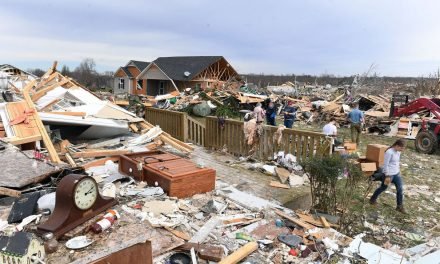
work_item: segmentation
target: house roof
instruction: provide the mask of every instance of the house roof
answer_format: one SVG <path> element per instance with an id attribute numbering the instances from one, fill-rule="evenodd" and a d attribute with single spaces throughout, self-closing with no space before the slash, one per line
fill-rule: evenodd
<path id="1" fill-rule="evenodd" d="M 133 60 L 130 60 L 126 66 L 127 66 L 131 63 L 132 63 L 136 66 L 141 73 L 150 63 L 151 62 L 149 62 Z"/>
<path id="2" fill-rule="evenodd" d="M 133 78 L 133 76 L 128 69 L 128 67 L 121 67 L 122 71 L 128 76 L 126 77 Z"/>
<path id="3" fill-rule="evenodd" d="M 184 81 L 188 81 L 194 78 L 198 74 L 207 68 L 214 63 L 218 61 L 224 57 L 221 56 L 184 56 L 180 57 L 160 57 L 156 59 L 153 63 L 157 65 L 169 78 L 173 80 Z M 189 76 L 185 76 L 184 72 L 189 72 Z"/>

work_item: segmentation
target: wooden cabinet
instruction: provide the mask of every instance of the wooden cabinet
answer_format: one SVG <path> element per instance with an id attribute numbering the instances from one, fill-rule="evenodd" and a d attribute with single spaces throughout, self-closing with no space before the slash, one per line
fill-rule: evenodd
<path id="1" fill-rule="evenodd" d="M 210 168 L 201 168 L 189 160 L 181 158 L 175 155 L 163 152 L 157 153 L 145 152 L 126 155 L 122 155 L 119 164 L 119 169 L 121 172 L 134 177 L 138 180 L 146 181 L 149 186 L 153 186 L 158 185 L 170 196 L 181 198 L 189 197 L 195 194 L 204 193 L 211 191 L 215 188 L 215 179 L 216 171 Z"/>

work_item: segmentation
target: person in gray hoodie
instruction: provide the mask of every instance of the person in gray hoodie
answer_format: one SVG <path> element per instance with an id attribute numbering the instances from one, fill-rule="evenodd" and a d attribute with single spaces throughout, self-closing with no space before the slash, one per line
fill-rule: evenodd
<path id="1" fill-rule="evenodd" d="M 405 142 L 401 139 L 398 139 L 385 153 L 384 160 L 384 164 L 382 168 L 383 172 L 385 176 L 380 187 L 376 189 L 371 198 L 370 199 L 370 204 L 375 205 L 377 204 L 377 199 L 380 194 L 387 189 L 389 184 L 393 183 L 396 188 L 397 206 L 396 210 L 403 213 L 407 213 L 406 212 L 403 206 L 403 183 L 402 178 L 400 174 L 400 156 L 405 146 Z"/>

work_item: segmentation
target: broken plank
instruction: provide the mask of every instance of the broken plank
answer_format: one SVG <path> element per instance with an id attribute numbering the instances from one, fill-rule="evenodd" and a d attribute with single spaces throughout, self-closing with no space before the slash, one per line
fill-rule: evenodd
<path id="1" fill-rule="evenodd" d="M 59 158 L 50 138 L 40 118 L 39 117 L 34 104 L 29 94 L 30 89 L 32 89 L 36 82 L 36 80 L 35 80 L 27 84 L 22 93 L 25 100 L 30 110 L 35 110 L 35 112 L 31 115 L 33 116 L 42 137 L 42 139 L 47 150 L 49 154 L 49 156 L 52 162 L 57 163 L 61 163 L 61 160 Z"/>
<path id="2" fill-rule="evenodd" d="M 329 223 L 327 221 L 325 217 L 321 216 L 320 215 L 320 219 L 322 223 L 325 228 L 330 228 L 331 227 Z"/>
<path id="3" fill-rule="evenodd" d="M 286 184 L 283 184 L 277 181 L 271 181 L 269 185 L 272 187 L 287 189 L 290 189 L 290 186 Z"/>
<path id="4" fill-rule="evenodd" d="M 281 211 L 277 210 L 275 210 L 275 213 L 300 226 L 307 230 L 315 228 L 316 227 L 312 225 L 304 222 L 299 219 L 293 217 L 288 215 L 285 213 Z"/>
<path id="5" fill-rule="evenodd" d="M 136 125 L 137 124 L 131 123 L 129 126 L 132 131 L 136 133 L 139 131 L 139 130 Z"/>
<path id="6" fill-rule="evenodd" d="M 47 112 L 51 114 L 65 115 L 72 116 L 77 116 L 84 117 L 88 114 L 85 112 L 77 112 L 61 111 L 54 111 L 50 112 Z"/>
<path id="7" fill-rule="evenodd" d="M 110 149 L 112 150 L 101 150 L 89 151 L 91 150 L 81 152 L 71 153 L 71 156 L 74 158 L 93 158 L 98 157 L 113 156 L 117 156 L 129 153 L 132 151 L 125 149 L 120 150 L 116 150 Z"/>
<path id="8" fill-rule="evenodd" d="M 14 137 L 4 138 L 3 141 L 7 142 L 14 145 L 19 145 L 34 142 L 41 140 L 42 140 L 42 136 L 40 135 L 33 135 L 35 136 L 23 137 L 25 138 Z"/>
<path id="9" fill-rule="evenodd" d="M 11 188 L 0 187 L 0 195 L 3 195 L 13 197 L 19 197 L 21 196 L 21 192 L 16 190 L 10 189 Z"/>
<path id="10" fill-rule="evenodd" d="M 193 243 L 188 242 L 178 247 L 177 250 L 190 251 L 192 247 L 193 248 L 194 248 L 198 256 L 202 259 L 210 261 L 218 262 L 222 259 L 224 255 L 224 251 L 223 247 L 219 246 L 215 246 L 203 244 Z"/>
<path id="11" fill-rule="evenodd" d="M 77 165 L 69 153 L 66 153 L 65 155 L 66 159 L 71 166 L 73 167 L 77 167 Z"/>
<path id="12" fill-rule="evenodd" d="M 277 168 L 276 166 L 275 171 L 281 182 L 282 183 L 284 184 L 289 179 L 290 173 L 287 169 L 278 167 Z"/>
<path id="13" fill-rule="evenodd" d="M 190 236 L 188 234 L 181 231 L 176 230 L 169 227 L 164 227 L 166 230 L 170 232 L 174 235 L 180 238 L 185 240 L 186 241 L 190 240 Z"/>
<path id="14" fill-rule="evenodd" d="M 105 162 L 109 160 L 113 160 L 111 161 L 115 162 L 119 161 L 119 156 L 115 156 L 113 157 L 109 157 L 96 160 L 94 160 L 85 164 L 80 167 L 82 167 L 87 170 L 88 169 L 92 167 L 101 166 L 105 165 Z"/>
<path id="15" fill-rule="evenodd" d="M 220 264 L 234 264 L 238 263 L 249 255 L 253 252 L 258 249 L 258 243 L 253 241 L 246 244 L 219 262 L 217 263 Z"/>
<path id="16" fill-rule="evenodd" d="M 191 152 L 192 150 L 182 146 L 174 141 L 168 137 L 163 135 L 160 135 L 160 139 L 165 143 L 181 151 L 186 152 Z"/>
<path id="17" fill-rule="evenodd" d="M 46 93 L 52 90 L 65 84 L 70 80 L 66 79 L 64 81 L 58 82 L 47 87 L 37 91 L 37 92 L 32 95 L 32 101 L 36 101 L 45 95 L 46 95 Z"/>

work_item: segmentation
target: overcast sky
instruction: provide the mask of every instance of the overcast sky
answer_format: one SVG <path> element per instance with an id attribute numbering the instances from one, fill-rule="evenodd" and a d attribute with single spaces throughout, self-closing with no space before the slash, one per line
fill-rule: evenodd
<path id="1" fill-rule="evenodd" d="M 226 0 L 217 1 L 187 0 L 163 1 L 79 0 L 71 1 L 53 0 L 24 1 L 20 0 L 2 0 L 0 6 L 0 64 L 9 63 L 25 69 L 38 67 L 45 69 L 49 68 L 53 60 L 58 60 L 60 65 L 66 64 L 73 69 L 83 59 L 89 57 L 95 59 L 99 71 L 116 70 L 118 66 L 126 64 L 130 59 L 149 61 L 162 56 L 223 55 L 240 73 L 311 74 L 324 74 L 349 75 L 365 72 L 373 62 L 377 65 L 376 70 L 380 75 L 422 76 L 437 70 L 440 65 L 440 0 L 411 0 L 310 0 L 298 1 L 290 0 L 254 1 Z"/>

